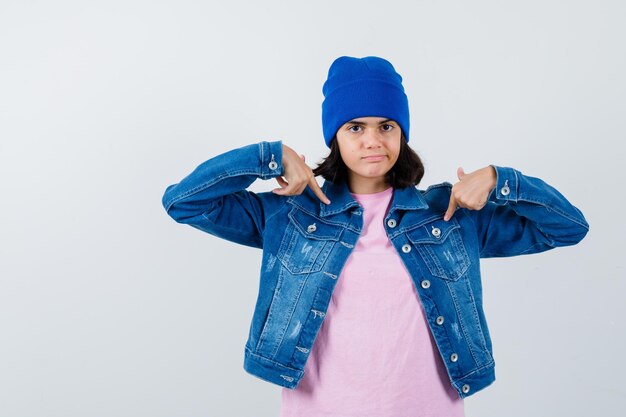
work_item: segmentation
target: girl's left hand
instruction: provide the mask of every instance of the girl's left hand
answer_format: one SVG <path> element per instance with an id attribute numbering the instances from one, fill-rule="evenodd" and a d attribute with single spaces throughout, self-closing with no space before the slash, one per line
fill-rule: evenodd
<path id="1" fill-rule="evenodd" d="M 495 168 L 490 165 L 473 172 L 466 174 L 461 166 L 457 170 L 457 175 L 460 181 L 453 185 L 448 208 L 444 216 L 444 220 L 447 221 L 452 217 L 457 207 L 467 208 L 471 210 L 481 210 L 486 204 L 491 191 L 495 188 L 497 177 Z"/>

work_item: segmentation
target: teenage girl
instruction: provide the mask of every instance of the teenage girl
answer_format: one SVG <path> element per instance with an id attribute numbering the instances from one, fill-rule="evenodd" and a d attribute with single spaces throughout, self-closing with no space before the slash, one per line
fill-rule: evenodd
<path id="1" fill-rule="evenodd" d="M 400 76 L 386 59 L 341 57 L 333 61 L 323 88 L 322 116 L 324 139 L 331 152 L 317 168 L 311 169 L 302 156 L 281 141 L 263 142 L 235 149 L 205 161 L 179 183 L 168 186 L 162 204 L 174 219 L 225 239 L 264 249 L 259 295 L 245 350 L 244 368 L 252 374 L 282 387 L 281 417 L 367 417 L 464 416 L 463 398 L 484 388 L 495 380 L 491 342 L 482 307 L 479 264 L 480 257 L 508 256 L 535 253 L 580 242 L 590 228 L 581 212 L 548 184 L 512 168 L 490 165 L 467 174 L 459 167 L 457 184 L 441 183 L 422 191 L 416 188 L 425 173 L 419 156 L 409 147 L 409 110 Z M 275 178 L 280 186 L 268 193 L 255 193 L 245 190 L 256 178 Z M 326 180 L 321 188 L 314 177 L 320 176 Z"/>

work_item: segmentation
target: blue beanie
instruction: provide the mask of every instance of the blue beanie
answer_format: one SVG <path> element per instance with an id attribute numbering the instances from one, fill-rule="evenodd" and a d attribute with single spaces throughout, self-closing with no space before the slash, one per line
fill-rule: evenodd
<path id="1" fill-rule="evenodd" d="M 362 117 L 386 117 L 395 121 L 399 124 L 408 143 L 410 128 L 408 101 L 402 83 L 402 77 L 395 70 L 390 62 L 382 58 L 371 56 L 359 58 L 343 56 L 336 59 L 329 68 L 328 77 L 323 86 L 322 91 L 325 98 L 322 104 L 322 122 L 325 141 L 328 147 L 338 130 L 343 124 L 355 118 Z"/>

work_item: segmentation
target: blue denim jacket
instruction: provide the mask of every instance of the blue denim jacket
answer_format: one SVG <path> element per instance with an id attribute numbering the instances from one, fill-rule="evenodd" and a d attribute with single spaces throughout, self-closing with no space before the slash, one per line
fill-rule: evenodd
<path id="1" fill-rule="evenodd" d="M 162 199 L 163 206 L 173 219 L 221 238 L 263 250 L 259 292 L 244 353 L 244 369 L 251 374 L 282 387 L 295 388 L 303 376 L 305 364 L 324 318 L 337 280 L 362 230 L 362 207 L 352 197 L 345 183 L 335 185 L 327 180 L 321 187 L 332 204 L 323 204 L 308 187 L 298 196 L 280 196 L 271 192 L 254 193 L 245 189 L 258 178 L 266 180 L 283 174 L 281 141 L 265 141 L 229 151 L 205 161 L 178 183 L 167 187 Z M 409 272 L 425 311 L 428 324 L 452 384 L 462 398 L 474 394 L 495 381 L 492 345 L 482 305 L 480 258 L 512 256 L 542 252 L 557 247 L 577 244 L 587 233 L 589 226 L 582 213 L 558 191 L 540 179 L 526 175 L 512 168 L 493 165 L 497 174 L 497 184 L 482 210 L 458 208 L 449 222 L 442 219 L 449 202 L 452 184 L 445 182 L 420 190 L 415 186 L 394 190 L 391 206 L 385 220 L 386 232 Z"/>

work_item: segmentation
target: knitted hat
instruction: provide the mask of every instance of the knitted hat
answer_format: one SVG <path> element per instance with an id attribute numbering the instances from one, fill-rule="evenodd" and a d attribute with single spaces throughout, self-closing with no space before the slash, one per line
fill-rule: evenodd
<path id="1" fill-rule="evenodd" d="M 377 117 L 386 117 L 395 121 L 399 124 L 408 143 L 409 137 L 409 129 L 410 125 L 409 116 L 408 99 L 403 88 L 401 75 L 397 73 L 390 62 L 382 58 L 371 56 L 359 58 L 343 56 L 336 59 L 329 68 L 328 77 L 323 86 L 322 91 L 325 98 L 322 104 L 322 122 L 325 141 L 328 147 L 338 130 L 343 124 L 355 118 L 368 116 Z"/>

